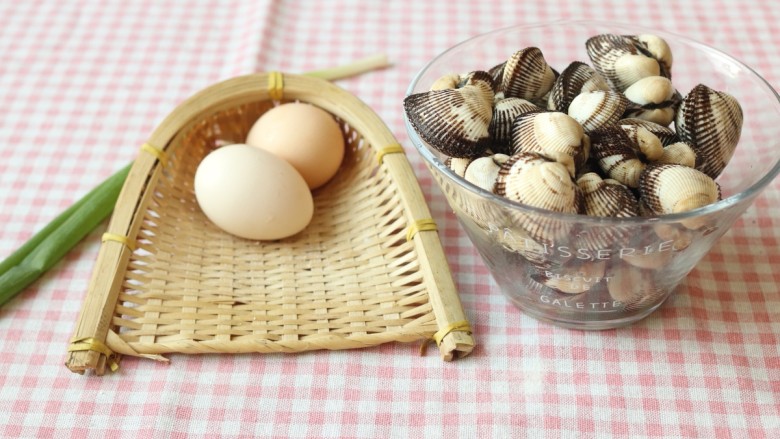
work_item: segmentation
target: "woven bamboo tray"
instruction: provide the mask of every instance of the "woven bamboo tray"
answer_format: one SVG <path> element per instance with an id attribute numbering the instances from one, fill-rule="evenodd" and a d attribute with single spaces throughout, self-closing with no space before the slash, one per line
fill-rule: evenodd
<path id="1" fill-rule="evenodd" d="M 475 345 L 425 200 L 401 146 L 376 114 L 358 99 L 330 82 L 310 77 L 275 72 L 238 77 L 209 87 L 180 105 L 161 124 L 142 147 L 121 192 L 103 241 L 65 365 L 78 374 L 90 369 L 99 375 L 114 367 L 122 354 L 166 361 L 162 354 L 281 352 L 359 348 L 395 341 L 408 342 L 436 338 L 442 358 L 448 361 L 468 354 Z M 195 168 L 207 153 L 223 144 L 242 143 L 251 125 L 263 112 L 284 101 L 305 101 L 331 112 L 342 125 L 347 146 L 344 162 L 336 177 L 314 193 L 314 221 L 300 234 L 278 241 L 250 241 L 228 235 L 212 225 L 198 207 L 192 188 Z"/>

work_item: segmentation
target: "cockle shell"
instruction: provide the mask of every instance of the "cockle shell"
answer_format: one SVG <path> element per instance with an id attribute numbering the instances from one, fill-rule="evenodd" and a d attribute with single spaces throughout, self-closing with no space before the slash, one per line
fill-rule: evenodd
<path id="1" fill-rule="evenodd" d="M 639 215 L 639 208 L 638 201 L 630 190 L 618 182 L 610 179 L 604 180 L 596 173 L 586 173 L 577 180 L 577 184 L 583 192 L 584 200 L 584 210 L 586 215 L 600 217 L 615 217 L 620 218 L 635 217 Z"/>
<path id="2" fill-rule="evenodd" d="M 457 175 L 464 178 L 466 168 L 470 162 L 475 159 L 471 157 L 464 157 L 460 158 L 456 157 L 448 157 L 445 161 L 445 165 L 453 171 Z"/>
<path id="3" fill-rule="evenodd" d="M 623 94 L 610 90 L 596 90 L 589 92 L 580 94 L 573 99 L 568 108 L 568 115 L 581 124 L 585 132 L 590 132 L 595 130 L 612 126 L 617 124 L 625 111 L 629 102 Z"/>
<path id="4" fill-rule="evenodd" d="M 666 126 L 663 126 L 653 122 L 637 118 L 624 118 L 619 121 L 619 125 L 630 125 L 643 127 L 659 138 L 663 146 L 667 146 L 680 141 L 680 139 L 677 135 L 674 130 Z"/>
<path id="5" fill-rule="evenodd" d="M 672 78 L 672 71 L 673 57 L 671 49 L 667 42 L 662 38 L 656 35 L 650 34 L 641 34 L 630 37 L 637 43 L 636 46 L 640 52 L 657 60 L 661 71 L 661 75 L 670 79 Z"/>
<path id="6" fill-rule="evenodd" d="M 555 161 L 549 161 L 539 154 L 524 152 L 512 156 L 502 167 L 496 185 L 496 193 L 509 199 L 529 206 L 561 213 L 574 214 L 582 211 L 583 198 L 580 190 L 571 178 L 565 166 Z M 533 241 L 550 243 L 570 234 L 571 223 L 554 217 L 535 214 L 517 213 L 516 221 Z"/>
<path id="7" fill-rule="evenodd" d="M 724 92 L 716 91 L 700 83 L 683 99 L 678 110 L 675 122 L 678 134 L 682 140 L 691 145 L 695 150 L 700 159 L 700 164 L 696 168 L 713 178 L 717 178 L 733 155 L 740 138 L 743 119 L 743 113 L 740 105 L 734 97 Z"/>
<path id="8" fill-rule="evenodd" d="M 626 133 L 631 141 L 632 146 L 635 146 L 640 160 L 646 161 L 655 161 L 661 158 L 664 152 L 663 146 L 659 138 L 647 129 L 643 127 L 635 125 L 620 125 L 621 129 Z"/>
<path id="9" fill-rule="evenodd" d="M 609 86 L 604 78 L 588 65 L 578 61 L 574 61 L 567 68 L 563 70 L 556 80 L 551 89 L 547 104 L 547 109 L 566 113 L 572 101 L 579 94 L 597 90 L 609 90 Z"/>
<path id="10" fill-rule="evenodd" d="M 586 49 L 595 69 L 618 91 L 623 92 L 631 85 L 644 77 L 661 75 L 661 69 L 657 60 L 642 53 L 637 47 L 637 42 L 630 37 L 611 34 L 603 34 L 592 37 L 586 41 Z"/>
<path id="11" fill-rule="evenodd" d="M 495 185 L 500 168 L 510 157 L 504 154 L 495 154 L 490 156 L 478 158 L 470 162 L 468 166 L 465 168 L 464 177 L 466 180 L 487 191 L 491 192 L 495 192 Z"/>
<path id="12" fill-rule="evenodd" d="M 599 130 L 591 133 L 591 155 L 598 160 L 599 167 L 612 178 L 631 188 L 638 188 L 640 176 L 646 165 L 637 154 L 638 146 L 634 145 L 628 135 L 621 127 Z"/>
<path id="13" fill-rule="evenodd" d="M 492 140 L 491 147 L 493 151 L 512 155 L 512 128 L 513 122 L 517 116 L 533 111 L 539 111 L 543 109 L 526 100 L 518 98 L 504 98 L 494 103 L 492 118 L 488 128 L 488 131 Z"/>
<path id="14" fill-rule="evenodd" d="M 456 88 L 460 88 L 468 84 L 474 75 L 480 71 L 472 71 L 467 73 L 452 73 L 446 74 L 437 79 L 431 86 L 430 91 L 449 89 Z M 495 78 L 494 78 L 492 85 L 495 93 L 497 86 Z"/>
<path id="15" fill-rule="evenodd" d="M 624 117 L 634 117 L 654 122 L 663 126 L 667 126 L 674 120 L 675 112 L 675 108 L 679 102 L 677 98 L 679 96 L 671 82 L 668 78 L 661 76 L 651 76 L 639 80 L 626 89 L 624 93 L 626 97 L 630 102 L 626 111 Z"/>
<path id="16" fill-rule="evenodd" d="M 653 303 L 663 300 L 666 294 L 664 289 L 657 286 L 654 276 L 656 272 L 653 270 L 644 270 L 625 263 L 610 269 L 611 274 L 611 278 L 607 284 L 610 295 L 616 300 L 622 302 L 626 311 L 636 310 L 649 308 Z"/>
<path id="17" fill-rule="evenodd" d="M 564 213 L 578 213 L 582 195 L 565 167 L 558 162 L 550 161 L 537 162 L 529 166 L 527 162 L 522 166 L 514 166 L 519 162 L 513 158 L 524 154 L 521 153 L 507 161 L 500 172 L 500 182 L 497 186 L 497 192 L 509 199 L 531 206 L 552 211 Z"/>
<path id="18" fill-rule="evenodd" d="M 455 73 L 449 73 L 451 74 L 446 74 L 438 78 L 431 86 L 429 90 L 432 91 L 450 89 L 458 88 L 462 78 L 461 74 Z"/>
<path id="19" fill-rule="evenodd" d="M 615 180 L 609 179 L 602 179 L 597 173 L 585 173 L 576 181 L 583 194 L 584 213 L 589 216 L 600 217 L 627 218 L 639 216 L 638 200 L 628 188 Z M 586 248 L 595 250 L 620 246 L 628 241 L 633 231 L 628 227 L 610 225 L 602 227 L 595 226 L 585 228 L 574 237 L 577 248 Z"/>
<path id="20" fill-rule="evenodd" d="M 516 97 L 530 101 L 537 101 L 550 90 L 555 80 L 555 73 L 545 60 L 541 50 L 535 47 L 529 47 L 514 53 L 505 63 L 502 74 L 502 82 L 500 90 L 504 92 L 506 97 Z"/>
<path id="21" fill-rule="evenodd" d="M 486 149 L 489 143 L 488 126 L 492 118 L 493 88 L 492 76 L 485 72 L 475 72 L 464 86 L 460 88 L 429 91 L 407 96 L 404 100 L 404 108 L 410 122 L 423 140 L 444 154 L 453 157 L 471 157 L 476 156 Z"/>
<path id="22" fill-rule="evenodd" d="M 503 71 L 507 61 L 505 61 L 497 65 L 496 65 L 488 70 L 488 73 L 493 77 L 494 81 L 496 92 L 503 92 Z"/>
<path id="23" fill-rule="evenodd" d="M 658 215 L 671 214 L 685 212 L 705 206 L 720 200 L 720 189 L 718 185 L 712 178 L 697 170 L 683 165 L 663 164 L 647 166 L 640 179 L 639 190 L 641 200 L 652 212 Z"/>
<path id="24" fill-rule="evenodd" d="M 695 168 L 697 161 L 697 156 L 694 149 L 691 146 L 684 142 L 677 142 L 664 147 L 662 156 L 655 161 L 655 163 L 664 164 L 676 164 L 683 165 L 688 167 Z"/>
<path id="25" fill-rule="evenodd" d="M 581 125 L 574 119 L 560 112 L 530 112 L 517 117 L 514 122 L 512 132 L 512 149 L 514 153 L 525 152 L 532 152 L 537 153 L 551 160 L 559 162 L 564 165 L 572 177 L 575 175 L 575 163 L 584 161 L 581 156 L 588 152 L 582 147 L 587 141 Z"/>

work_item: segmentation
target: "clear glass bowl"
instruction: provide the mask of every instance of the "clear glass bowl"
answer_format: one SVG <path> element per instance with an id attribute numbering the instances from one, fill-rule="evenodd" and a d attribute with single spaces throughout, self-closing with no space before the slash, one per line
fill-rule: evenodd
<path id="1" fill-rule="evenodd" d="M 450 48 L 429 62 L 416 76 L 408 89 L 408 94 L 427 91 L 436 79 L 446 74 L 488 69 L 504 61 L 515 51 L 531 46 L 540 48 L 549 64 L 560 72 L 572 61 L 590 62 L 585 49 L 585 41 L 592 36 L 605 33 L 628 35 L 647 33 L 662 36 L 670 46 L 674 56 L 672 82 L 683 96 L 699 83 L 733 95 L 743 108 L 744 121 L 740 142 L 732 159 L 717 180 L 722 190 L 722 201 L 689 212 L 652 218 L 646 217 L 622 219 L 563 214 L 534 208 L 497 196 L 464 180 L 445 165 L 445 157 L 423 141 L 406 118 L 406 125 L 411 141 L 425 161 L 467 234 L 476 247 L 503 293 L 525 313 L 560 326 L 582 329 L 606 329 L 627 325 L 644 318 L 660 306 L 701 259 L 780 171 L 780 98 L 767 82 L 749 67 L 716 49 L 678 35 L 629 25 L 588 21 L 562 21 L 542 24 L 505 28 L 475 37 Z M 528 232 L 528 224 L 545 226 L 547 239 L 534 239 Z"/>

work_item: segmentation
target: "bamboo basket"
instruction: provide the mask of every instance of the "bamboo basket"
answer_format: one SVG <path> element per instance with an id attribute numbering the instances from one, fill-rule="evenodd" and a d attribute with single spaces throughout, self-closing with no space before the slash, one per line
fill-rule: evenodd
<path id="1" fill-rule="evenodd" d="M 425 200 L 402 148 L 377 115 L 357 98 L 326 80 L 274 72 L 237 77 L 207 88 L 180 105 L 156 128 L 134 163 L 120 195 L 103 241 L 68 353 L 66 367 L 79 374 L 92 369 L 98 376 L 115 367 L 121 354 L 167 361 L 161 354 L 298 352 L 319 349 L 351 349 L 391 342 L 410 342 L 435 338 L 444 361 L 470 354 L 474 341 Z M 201 159 L 213 149 L 229 143 L 242 143 L 251 125 L 265 111 L 286 100 L 307 102 L 331 112 L 343 127 L 347 152 L 337 176 L 314 193 L 314 219 L 302 233 L 278 241 L 252 241 L 234 237 L 214 227 L 199 209 L 192 189 L 195 170 Z"/>

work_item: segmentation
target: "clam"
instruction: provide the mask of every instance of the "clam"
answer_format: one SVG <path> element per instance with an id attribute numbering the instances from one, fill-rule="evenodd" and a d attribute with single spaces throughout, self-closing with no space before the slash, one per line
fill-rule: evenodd
<path id="1" fill-rule="evenodd" d="M 639 216 L 639 208 L 638 201 L 630 190 L 625 186 L 615 180 L 609 179 L 603 180 L 597 173 L 588 173 L 583 175 L 577 180 L 577 184 L 582 191 L 584 198 L 584 211 L 588 216 L 605 217 L 615 217 L 619 218 L 634 217 Z"/>
<path id="2" fill-rule="evenodd" d="M 449 89 L 456 88 L 460 88 L 468 84 L 474 75 L 481 71 L 473 71 L 466 73 L 452 73 L 446 74 L 438 78 L 430 87 L 430 91 Z M 494 91 L 496 91 L 498 85 L 494 77 L 492 84 Z"/>
<path id="3" fill-rule="evenodd" d="M 504 92 L 506 97 L 516 97 L 530 101 L 537 101 L 550 90 L 555 80 L 555 74 L 544 58 L 541 50 L 535 47 L 529 47 L 514 53 L 506 62 L 503 68 L 501 85 L 500 90 Z"/>
<path id="4" fill-rule="evenodd" d="M 664 150 L 663 146 L 659 138 L 647 129 L 637 125 L 620 125 L 621 129 L 626 133 L 631 141 L 632 146 L 635 146 L 640 159 L 644 161 L 655 161 L 659 159 L 663 156 Z"/>
<path id="5" fill-rule="evenodd" d="M 700 164 L 695 168 L 716 179 L 731 158 L 739 141 L 743 119 L 743 113 L 741 107 L 735 98 L 727 93 L 714 90 L 700 83 L 682 100 L 675 119 L 675 124 L 679 137 L 694 148 L 700 159 Z"/>
<path id="6" fill-rule="evenodd" d="M 684 221 L 683 225 L 672 223 L 659 223 L 654 226 L 654 231 L 657 236 L 664 241 L 669 241 L 673 251 L 678 251 L 686 249 L 693 241 L 693 234 L 691 230 L 697 227 L 685 227 L 690 221 Z M 669 254 L 672 252 L 661 252 L 660 254 Z"/>
<path id="7" fill-rule="evenodd" d="M 659 215 L 679 213 L 699 208 L 720 200 L 720 189 L 718 185 L 712 178 L 697 170 L 683 165 L 666 164 L 648 165 L 640 177 L 639 190 L 641 200 L 652 213 Z"/>
<path id="8" fill-rule="evenodd" d="M 591 67 L 583 62 L 575 61 L 570 64 L 567 68 L 563 70 L 556 80 L 551 89 L 547 103 L 547 109 L 555 111 L 567 112 L 570 104 L 575 97 L 582 93 L 598 90 L 609 90 L 609 86 L 604 78 Z"/>
<path id="9" fill-rule="evenodd" d="M 476 157 L 488 147 L 489 139 L 488 126 L 492 117 L 493 89 L 493 78 L 486 72 L 475 72 L 464 86 L 459 88 L 430 91 L 407 96 L 404 100 L 404 108 L 410 122 L 423 140 L 444 154 L 453 157 Z"/>
<path id="10" fill-rule="evenodd" d="M 565 166 L 555 161 L 549 161 L 539 154 L 524 152 L 513 156 L 502 166 L 496 185 L 496 193 L 509 199 L 529 206 L 561 213 L 575 214 L 582 211 L 582 193 L 571 178 Z M 552 243 L 570 233 L 571 223 L 551 216 L 532 215 L 519 212 L 514 220 L 534 242 Z"/>
<path id="11" fill-rule="evenodd" d="M 599 129 L 616 125 L 625 111 L 629 102 L 623 94 L 610 90 L 597 90 L 589 92 L 582 93 L 575 97 L 569 105 L 567 114 L 581 124 L 585 132 L 590 132 Z"/>
<path id="12" fill-rule="evenodd" d="M 447 157 L 444 164 L 460 177 L 464 177 L 467 167 L 478 157 Z M 487 149 L 479 156 L 486 157 L 491 155 Z"/>
<path id="13" fill-rule="evenodd" d="M 697 156 L 693 147 L 684 142 L 677 142 L 664 147 L 662 156 L 655 161 L 655 163 L 664 164 L 678 164 L 693 168 L 696 166 L 697 160 Z"/>
<path id="14" fill-rule="evenodd" d="M 576 174 L 575 163 L 584 161 L 582 156 L 588 152 L 586 147 L 587 139 L 580 124 L 571 117 L 559 112 L 531 112 L 519 116 L 515 119 L 512 131 L 512 149 L 513 153 L 526 152 L 532 152 L 537 153 L 551 160 L 559 162 L 564 165 L 572 177 Z"/>
<path id="15" fill-rule="evenodd" d="M 618 91 L 623 92 L 634 83 L 643 78 L 651 76 L 658 76 L 662 73 L 659 62 L 645 51 L 640 50 L 636 41 L 632 37 L 610 34 L 603 34 L 592 37 L 586 41 L 586 49 L 595 69 Z"/>
<path id="16" fill-rule="evenodd" d="M 635 217 L 639 215 L 638 200 L 628 188 L 615 180 L 609 179 L 602 179 L 597 173 L 585 173 L 576 181 L 583 194 L 584 213 L 589 216 L 623 218 Z M 631 228 L 613 225 L 602 227 L 595 226 L 586 228 L 575 236 L 576 247 L 597 250 L 621 245 L 629 240 L 631 233 Z"/>
<path id="17" fill-rule="evenodd" d="M 626 97 L 630 102 L 626 111 L 624 117 L 634 117 L 650 121 L 663 126 L 668 126 L 674 119 L 676 106 L 679 102 L 679 96 L 671 82 L 668 78 L 661 76 L 651 76 L 639 80 L 626 89 L 624 93 Z"/>
<path id="18" fill-rule="evenodd" d="M 511 153 L 512 135 L 512 125 L 515 118 L 520 115 L 534 111 L 539 111 L 543 109 L 526 100 L 518 98 L 505 98 L 494 102 L 492 119 L 488 127 L 488 131 L 492 140 L 491 147 L 495 152 L 506 153 Z"/>
<path id="19" fill-rule="evenodd" d="M 459 88 L 461 85 L 462 75 L 457 73 L 449 73 L 451 74 L 446 74 L 436 79 L 429 89 L 432 91 L 450 89 Z"/>
<path id="20" fill-rule="evenodd" d="M 629 265 L 623 264 L 623 265 L 613 268 L 609 282 L 607 283 L 610 296 L 624 305 L 624 309 L 628 311 L 648 308 L 653 303 L 662 300 L 665 296 L 665 290 L 657 285 L 654 277 L 655 271 L 642 269 Z"/>
<path id="21" fill-rule="evenodd" d="M 503 154 L 495 154 L 490 156 L 478 158 L 469 163 L 464 172 L 464 178 L 468 181 L 485 190 L 493 193 L 500 168 L 510 157 Z"/>
<path id="22" fill-rule="evenodd" d="M 591 155 L 598 160 L 599 167 L 613 179 L 631 188 L 637 188 L 639 184 L 639 179 L 646 166 L 637 154 L 638 146 L 634 145 L 627 133 L 622 128 L 618 127 L 591 132 Z"/>
<path id="23" fill-rule="evenodd" d="M 671 49 L 666 41 L 662 38 L 656 35 L 650 34 L 640 34 L 630 37 L 635 41 L 637 49 L 644 54 L 653 58 L 658 61 L 661 72 L 661 76 L 671 79 L 671 74 L 673 61 L 673 57 Z"/>
<path id="24" fill-rule="evenodd" d="M 488 72 L 492 77 L 494 81 L 495 87 L 496 92 L 502 92 L 503 72 L 506 62 L 505 61 L 489 69 Z"/>
<path id="25" fill-rule="evenodd" d="M 633 253 L 621 255 L 622 260 L 635 267 L 647 269 L 658 269 L 668 264 L 672 259 L 673 253 L 670 251 L 665 251 L 663 252 L 654 252 L 645 254 L 643 253 Z"/>
<path id="26" fill-rule="evenodd" d="M 582 195 L 563 164 L 553 161 L 549 161 L 537 154 L 529 153 L 519 153 L 505 162 L 499 174 L 499 179 L 496 185 L 496 192 L 511 200 L 535 207 L 561 213 L 579 213 L 582 201 Z"/>
<path id="27" fill-rule="evenodd" d="M 666 126 L 663 126 L 647 120 L 636 118 L 624 118 L 619 121 L 620 126 L 630 125 L 643 127 L 659 138 L 663 146 L 665 146 L 681 141 L 674 130 Z"/>

